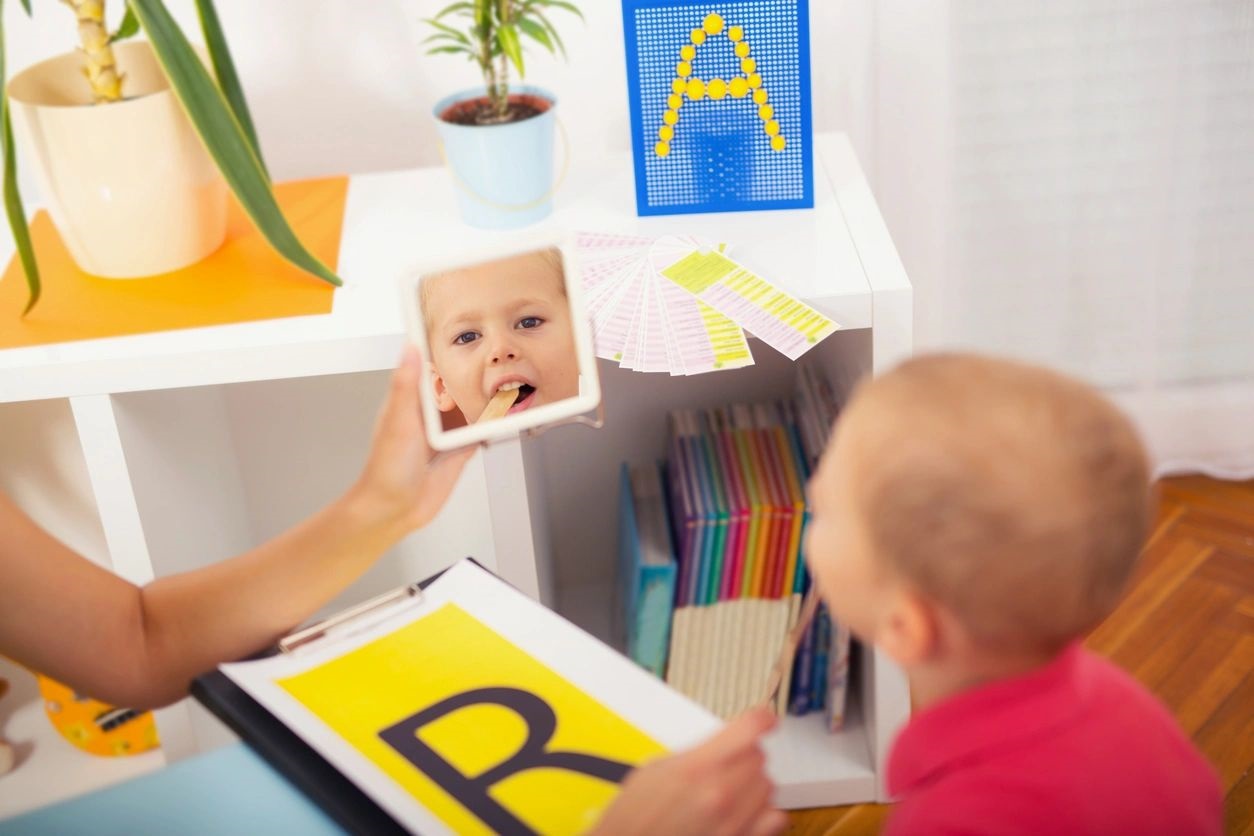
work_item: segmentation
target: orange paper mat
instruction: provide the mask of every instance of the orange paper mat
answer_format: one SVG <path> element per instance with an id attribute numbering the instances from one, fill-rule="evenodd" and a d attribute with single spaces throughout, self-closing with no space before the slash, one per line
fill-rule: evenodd
<path id="1" fill-rule="evenodd" d="M 43 294 L 33 311 L 24 318 L 20 315 L 27 302 L 27 284 L 15 253 L 0 281 L 0 349 L 331 312 L 334 287 L 288 263 L 272 249 L 232 197 L 229 202 L 226 240 L 220 248 L 203 261 L 182 270 L 141 279 L 104 279 L 81 272 L 71 258 L 45 210 L 37 213 L 30 226 L 42 278 Z M 334 270 L 337 266 L 348 179 L 341 177 L 279 184 L 275 188 L 277 199 L 294 231 L 312 253 Z M 143 246 L 143 231 L 137 231 L 135 246 Z"/>

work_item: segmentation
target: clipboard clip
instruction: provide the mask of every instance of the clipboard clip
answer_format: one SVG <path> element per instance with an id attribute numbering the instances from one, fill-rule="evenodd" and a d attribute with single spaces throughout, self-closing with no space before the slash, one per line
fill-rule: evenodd
<path id="1" fill-rule="evenodd" d="M 411 600 L 415 603 L 421 602 L 424 594 L 420 583 L 411 583 L 375 597 L 341 611 L 308 627 L 296 631 L 280 639 L 277 644 L 279 651 L 287 654 L 349 626 L 369 626 L 361 622 L 373 622 L 373 618 L 394 605 Z"/>

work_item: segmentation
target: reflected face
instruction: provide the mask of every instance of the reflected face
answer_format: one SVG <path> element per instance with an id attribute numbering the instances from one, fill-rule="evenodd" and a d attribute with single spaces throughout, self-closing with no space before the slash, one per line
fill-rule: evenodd
<path id="1" fill-rule="evenodd" d="M 539 251 L 460 269 L 424 280 L 422 289 L 423 313 L 427 325 L 434 389 L 441 412 L 460 411 L 468 423 L 476 422 L 493 396 L 500 390 L 517 392 L 509 414 L 574 397 L 578 395 L 578 368 L 570 310 L 560 258 L 555 251 Z"/>

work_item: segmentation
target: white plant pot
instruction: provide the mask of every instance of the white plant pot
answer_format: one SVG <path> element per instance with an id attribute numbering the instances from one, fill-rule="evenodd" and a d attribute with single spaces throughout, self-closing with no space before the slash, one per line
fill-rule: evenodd
<path id="1" fill-rule="evenodd" d="M 83 271 L 108 278 L 144 277 L 175 270 L 203 259 L 223 244 L 226 228 L 226 186 L 183 110 L 147 42 L 131 42 L 114 46 L 118 67 L 125 77 L 123 102 L 93 105 L 79 54 L 73 52 L 38 63 L 12 78 L 8 87 L 20 158 L 32 165 L 42 197 L 70 254 Z"/>

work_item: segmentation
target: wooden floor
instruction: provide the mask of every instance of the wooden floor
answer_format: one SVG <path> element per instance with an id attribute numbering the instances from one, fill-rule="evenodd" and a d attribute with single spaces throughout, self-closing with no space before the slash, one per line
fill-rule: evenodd
<path id="1" fill-rule="evenodd" d="M 1220 773 L 1225 790 L 1226 833 L 1236 836 L 1254 836 L 1254 482 L 1223 482 L 1202 477 L 1179 477 L 1162 481 L 1158 518 L 1134 584 L 1118 609 L 1088 638 L 1088 646 L 1130 671 L 1168 705 L 1189 735 Z M 878 833 L 891 808 L 883 804 L 798 811 L 792 817 L 792 833 L 843 836 Z"/>

